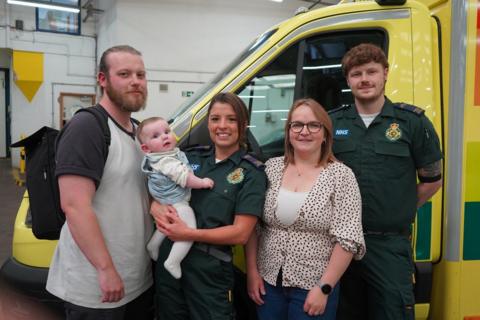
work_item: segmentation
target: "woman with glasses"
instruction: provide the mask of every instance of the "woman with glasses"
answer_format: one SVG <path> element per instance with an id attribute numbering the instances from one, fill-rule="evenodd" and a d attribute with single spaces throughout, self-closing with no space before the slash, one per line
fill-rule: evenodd
<path id="1" fill-rule="evenodd" d="M 339 288 L 337 282 L 349 264 L 352 258 L 359 259 L 365 254 L 365 248 L 361 220 L 361 200 L 358 186 L 353 172 L 346 166 L 336 160 L 332 152 L 332 124 L 326 111 L 314 99 L 302 99 L 295 101 L 289 112 L 285 128 L 285 156 L 270 159 L 266 164 L 266 169 L 269 185 L 267 190 L 262 221 L 246 245 L 248 292 L 252 300 L 256 303 L 259 320 L 273 319 L 277 320 L 288 319 L 335 319 Z"/>

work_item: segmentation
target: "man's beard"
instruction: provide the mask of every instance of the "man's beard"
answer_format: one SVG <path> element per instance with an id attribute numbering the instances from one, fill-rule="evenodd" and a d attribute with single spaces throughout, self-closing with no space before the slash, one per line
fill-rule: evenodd
<path id="1" fill-rule="evenodd" d="M 127 96 L 123 96 L 121 92 L 113 88 L 110 83 L 107 83 L 105 90 L 107 94 L 110 99 L 120 110 L 128 112 L 136 112 L 145 109 L 147 92 L 142 90 L 142 94 L 139 98 L 131 99 Z"/>

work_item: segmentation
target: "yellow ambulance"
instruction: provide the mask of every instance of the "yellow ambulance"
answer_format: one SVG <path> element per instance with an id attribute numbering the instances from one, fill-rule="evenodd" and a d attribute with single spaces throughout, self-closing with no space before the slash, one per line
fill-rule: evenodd
<path id="1" fill-rule="evenodd" d="M 234 91 L 245 101 L 250 113 L 250 141 L 256 152 L 266 159 L 283 153 L 283 130 L 288 110 L 294 99 L 307 96 L 317 99 L 325 108 L 331 109 L 354 102 L 341 70 L 340 61 L 346 51 L 359 43 L 368 42 L 383 47 L 391 65 L 385 94 L 393 101 L 410 103 L 424 108 L 439 134 L 445 156 L 444 167 L 444 187 L 418 211 L 412 239 L 416 264 L 416 319 L 453 320 L 480 319 L 480 127 L 480 6 L 480 0 L 393 0 L 343 1 L 338 4 L 310 11 L 306 10 L 270 29 L 260 36 L 208 84 L 201 89 L 177 111 L 173 118 L 172 127 L 182 145 L 209 143 L 205 119 L 208 101 L 219 91 Z M 28 289 L 42 290 L 55 242 L 36 240 L 28 226 L 28 199 L 24 198 L 15 223 L 12 257 L 1 270 Z M 237 247 L 235 259 L 239 270 L 243 269 L 242 249 Z"/>

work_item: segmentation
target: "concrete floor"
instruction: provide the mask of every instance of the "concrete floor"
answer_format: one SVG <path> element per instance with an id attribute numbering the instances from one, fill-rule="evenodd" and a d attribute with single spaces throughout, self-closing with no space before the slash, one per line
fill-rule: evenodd
<path id="1" fill-rule="evenodd" d="M 11 244 L 13 232 L 13 226 L 16 214 L 25 190 L 25 186 L 18 186 L 15 182 L 12 172 L 11 159 L 1 158 L 0 161 L 0 265 L 11 255 Z"/>

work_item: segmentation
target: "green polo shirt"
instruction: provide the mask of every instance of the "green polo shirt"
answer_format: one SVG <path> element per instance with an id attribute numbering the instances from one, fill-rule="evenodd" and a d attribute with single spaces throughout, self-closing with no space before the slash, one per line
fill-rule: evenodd
<path id="1" fill-rule="evenodd" d="M 202 229 L 214 228 L 233 224 L 234 218 L 236 214 L 252 215 L 258 217 L 262 217 L 266 186 L 266 177 L 262 163 L 247 155 L 244 150 L 237 151 L 228 158 L 215 164 L 215 157 L 214 148 L 202 147 L 198 149 L 185 152 L 195 175 L 202 178 L 207 177 L 214 181 L 214 189 L 193 189 L 190 204 L 195 212 L 197 221 L 197 228 Z"/>
<path id="2" fill-rule="evenodd" d="M 362 217 L 364 230 L 389 232 L 404 231 L 413 222 L 416 212 L 417 194 L 416 196 L 417 170 L 442 158 L 438 137 L 431 123 L 420 108 L 403 104 L 394 104 L 387 98 L 381 112 L 367 128 L 354 106 L 343 107 L 329 112 L 333 123 L 333 151 L 336 157 L 352 169 L 356 176 L 360 188 L 362 199 Z"/>

